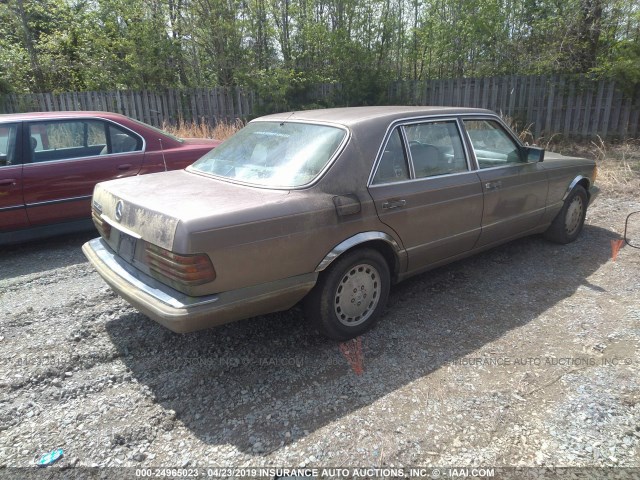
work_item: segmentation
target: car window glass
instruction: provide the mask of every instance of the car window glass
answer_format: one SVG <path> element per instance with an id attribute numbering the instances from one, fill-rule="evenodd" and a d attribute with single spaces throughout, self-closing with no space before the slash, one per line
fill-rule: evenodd
<path id="1" fill-rule="evenodd" d="M 283 121 L 256 121 L 250 123 L 219 146 L 213 149 L 188 168 L 198 171 L 237 181 L 250 183 L 256 185 L 276 187 L 298 187 L 309 183 L 315 179 L 329 163 L 346 137 L 346 130 L 332 126 Z"/>
<path id="2" fill-rule="evenodd" d="M 5 124 L 0 126 L 0 167 L 5 166 L 13 165 L 17 163 L 16 154 L 17 138 L 18 124 Z"/>
<path id="3" fill-rule="evenodd" d="M 392 133 L 385 147 L 384 152 L 379 163 L 372 184 L 378 184 L 391 183 L 409 179 L 409 173 L 408 166 L 401 139 L 400 131 L 397 127 Z"/>
<path id="4" fill-rule="evenodd" d="M 464 124 L 472 144 L 480 168 L 488 168 L 523 162 L 518 146 L 496 121 L 486 120 L 465 120 Z"/>
<path id="5" fill-rule="evenodd" d="M 29 126 L 29 137 L 31 152 L 31 161 L 39 162 L 95 156 L 107 153 L 107 145 L 105 129 L 105 123 L 97 120 L 72 120 L 68 121 L 35 122 Z"/>
<path id="6" fill-rule="evenodd" d="M 444 121 L 410 125 L 405 127 L 406 136 L 408 140 L 416 178 L 420 178 L 468 171 L 468 168 L 460 135 L 455 121 Z"/>
<path id="7" fill-rule="evenodd" d="M 120 128 L 110 124 L 108 127 L 109 132 L 110 146 L 108 153 L 121 153 L 139 151 L 142 149 L 142 140 L 138 137 Z"/>

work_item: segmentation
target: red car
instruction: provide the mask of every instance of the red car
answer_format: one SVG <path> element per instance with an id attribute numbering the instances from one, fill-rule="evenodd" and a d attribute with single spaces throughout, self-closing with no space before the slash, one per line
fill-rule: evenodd
<path id="1" fill-rule="evenodd" d="M 185 168 L 221 142 L 209 139 L 180 139 L 153 127 L 119 114 L 104 112 L 80 112 L 67 112 L 31 113 L 0 115 L 0 245 L 92 228 L 91 215 L 91 194 L 96 183 L 111 179 Z"/>

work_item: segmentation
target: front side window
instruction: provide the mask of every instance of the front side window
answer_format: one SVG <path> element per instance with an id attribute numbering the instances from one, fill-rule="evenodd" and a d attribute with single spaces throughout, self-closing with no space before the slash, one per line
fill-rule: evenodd
<path id="1" fill-rule="evenodd" d="M 401 139 L 400 128 L 395 128 L 390 137 L 386 145 L 372 182 L 374 184 L 392 183 L 407 180 L 409 179 L 409 171 L 407 161 Z"/>
<path id="2" fill-rule="evenodd" d="M 345 130 L 331 126 L 291 122 L 251 122 L 237 133 L 194 163 L 189 169 L 229 179 L 261 186 L 283 187 L 290 188 L 306 185 L 315 179 L 334 156 L 346 136 Z"/>
<path id="3" fill-rule="evenodd" d="M 17 163 L 16 152 L 17 140 L 18 124 L 2 124 L 0 127 L 0 167 L 13 165 Z"/>
<path id="4" fill-rule="evenodd" d="M 480 169 L 504 166 L 523 162 L 518 145 L 504 130 L 496 121 L 490 120 L 465 120 L 464 124 L 473 147 Z"/>
<path id="5" fill-rule="evenodd" d="M 460 135 L 455 121 L 442 121 L 409 125 L 405 127 L 406 136 L 408 140 L 416 178 L 422 178 L 441 175 L 465 172 L 468 168 Z"/>

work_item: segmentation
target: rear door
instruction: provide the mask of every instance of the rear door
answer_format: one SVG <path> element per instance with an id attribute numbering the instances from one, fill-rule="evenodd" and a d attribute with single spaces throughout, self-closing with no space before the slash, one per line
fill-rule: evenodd
<path id="1" fill-rule="evenodd" d="M 455 119 L 443 119 L 436 121 L 422 121 L 396 126 L 391 132 L 379 159 L 369 187 L 380 219 L 397 233 L 408 252 L 409 271 L 415 271 L 429 265 L 469 250 L 474 246 L 480 234 L 483 205 L 482 190 L 478 176 L 470 167 L 469 158 L 461 138 L 461 127 Z"/>
<path id="2" fill-rule="evenodd" d="M 21 122 L 0 124 L 0 233 L 25 228 L 29 225 L 23 197 L 22 178 L 23 164 L 22 166 L 21 144 L 20 140 L 22 128 Z"/>
<path id="3" fill-rule="evenodd" d="M 482 221 L 482 233 L 478 242 L 478 247 L 502 241 L 529 231 L 538 226 L 544 214 L 548 188 L 547 174 L 541 164 L 534 162 L 529 162 L 523 157 L 519 144 L 501 123 L 492 118 L 465 118 L 464 125 L 479 167 L 478 174 L 482 183 L 484 198 L 484 209 Z"/>
<path id="4" fill-rule="evenodd" d="M 28 217 L 32 226 L 90 218 L 90 200 L 94 186 L 98 182 L 137 174 L 141 167 L 144 155 L 142 138 L 133 132 L 101 119 L 67 119 L 63 120 L 25 122 L 25 139 L 23 147 L 29 153 L 25 156 L 29 161 L 24 164 L 24 197 Z"/>

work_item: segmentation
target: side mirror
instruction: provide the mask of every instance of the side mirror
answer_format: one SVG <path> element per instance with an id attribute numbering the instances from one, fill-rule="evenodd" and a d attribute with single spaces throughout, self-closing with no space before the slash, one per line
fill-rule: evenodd
<path id="1" fill-rule="evenodd" d="M 640 211 L 634 212 L 628 215 L 625 224 L 624 239 L 626 243 L 630 246 L 634 248 L 640 248 Z"/>
<path id="2" fill-rule="evenodd" d="M 525 160 L 530 163 L 534 163 L 543 162 L 544 158 L 544 154 L 545 150 L 543 148 L 528 146 L 523 147 L 523 151 Z"/>

